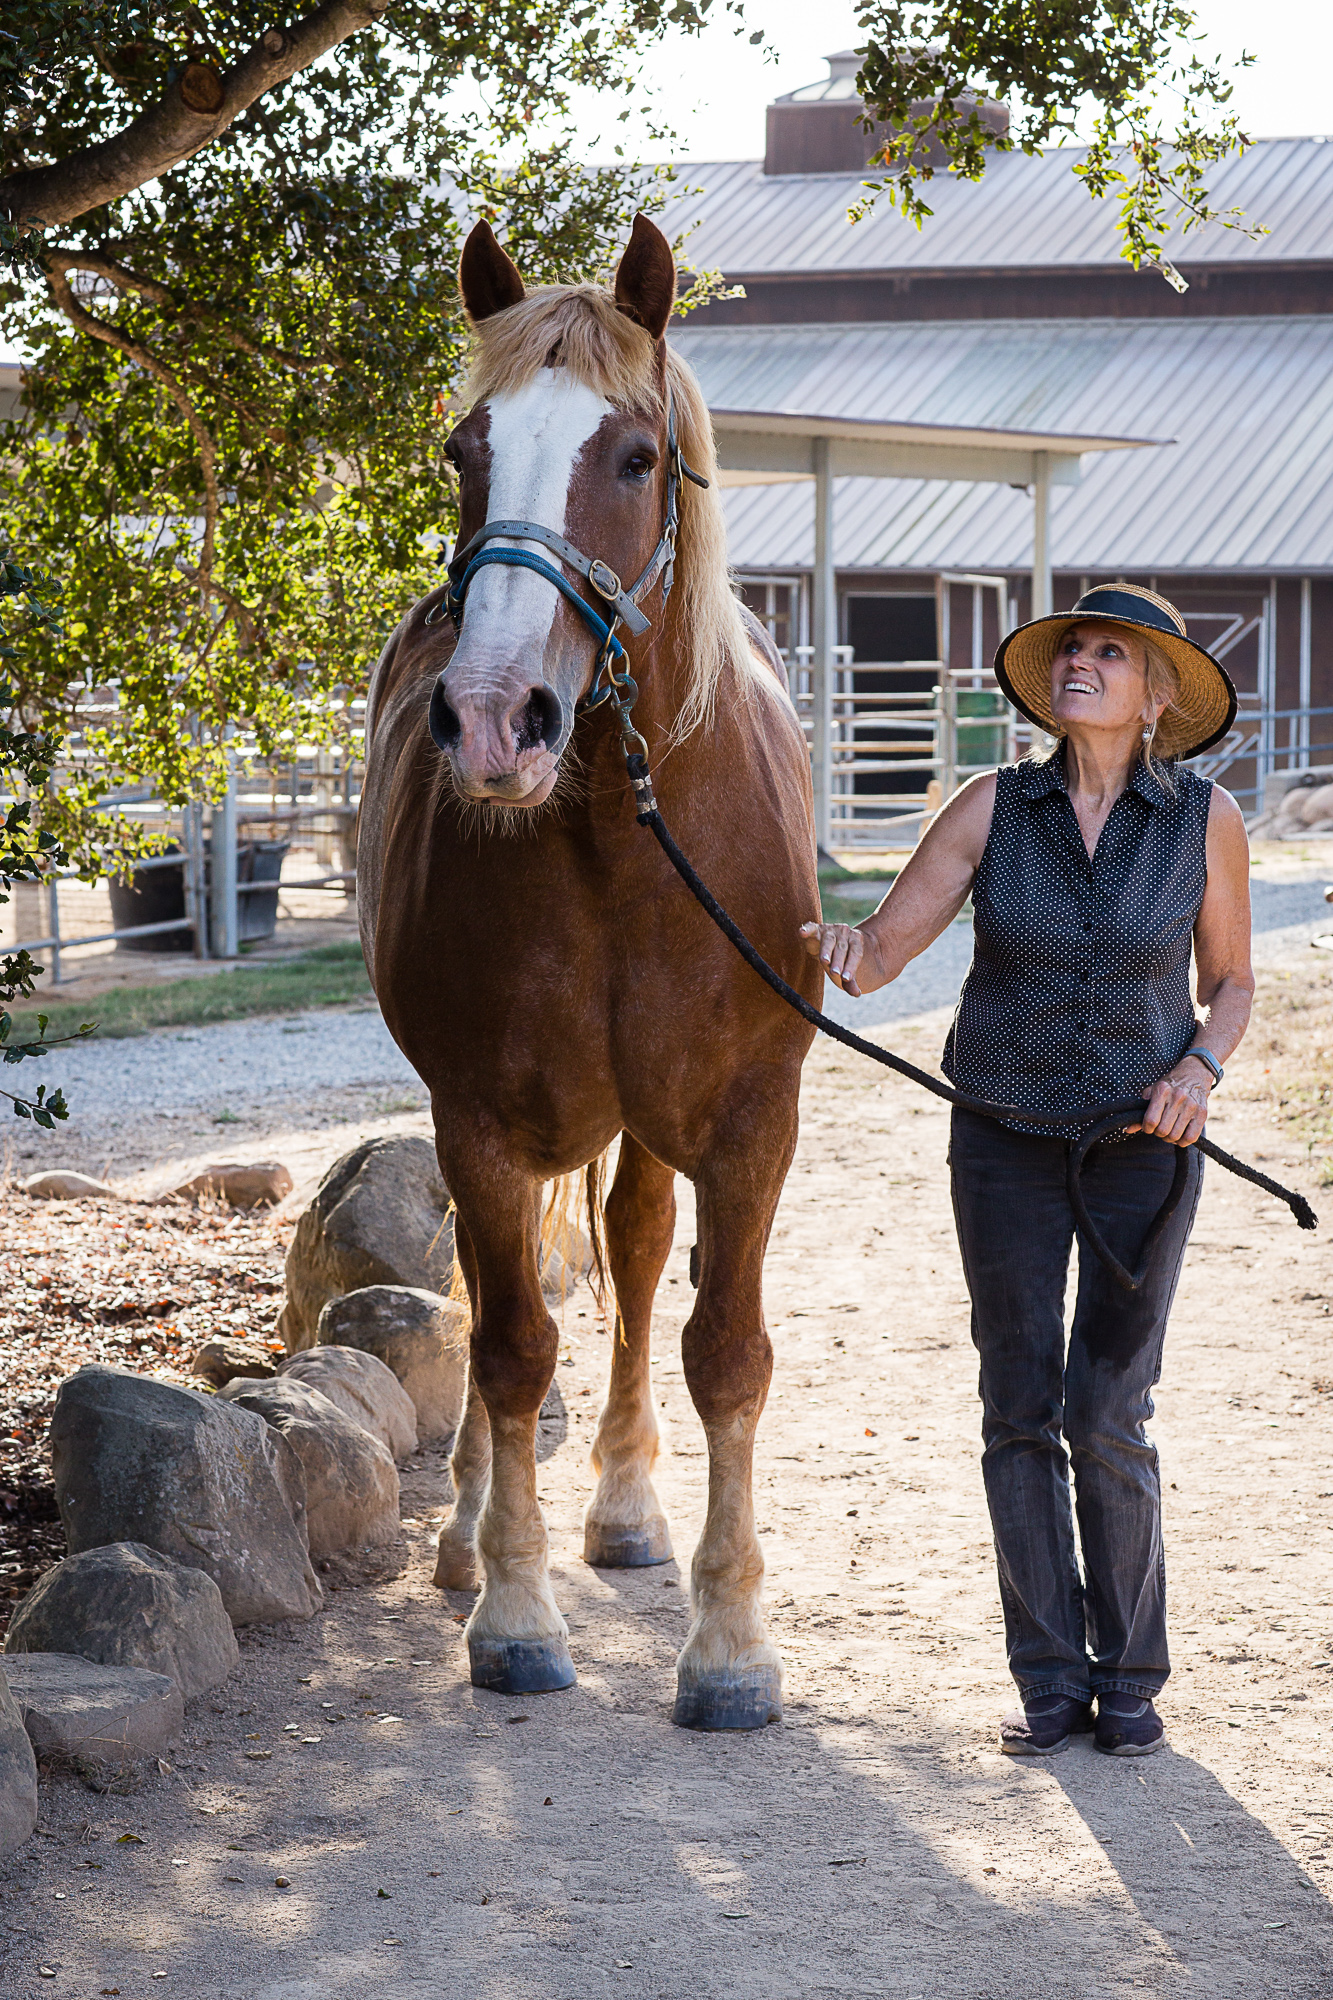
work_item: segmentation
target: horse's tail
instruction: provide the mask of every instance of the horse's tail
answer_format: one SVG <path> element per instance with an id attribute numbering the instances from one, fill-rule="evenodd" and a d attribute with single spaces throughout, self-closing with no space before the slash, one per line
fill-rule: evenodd
<path id="1" fill-rule="evenodd" d="M 579 1173 L 562 1176 L 551 1184 L 542 1219 L 540 1238 L 540 1263 L 544 1286 L 548 1269 L 557 1256 L 560 1260 L 562 1305 L 572 1273 L 575 1278 L 587 1263 L 589 1282 L 604 1318 L 611 1288 L 606 1251 L 604 1206 L 608 1152 L 604 1152 L 584 1170 L 582 1191 L 588 1237 L 584 1243 L 579 1225 Z"/>
<path id="2" fill-rule="evenodd" d="M 464 1275 L 462 1263 L 455 1250 L 453 1257 L 449 1290 L 447 1295 L 450 1301 L 470 1308 L 472 1303 Z M 439 1233 L 442 1234 L 445 1226 L 451 1222 L 456 1223 L 456 1206 L 450 1197 L 444 1222 Z"/>
<path id="3" fill-rule="evenodd" d="M 611 1287 L 606 1251 L 605 1220 L 605 1187 L 609 1148 L 587 1166 L 585 1177 L 585 1195 L 591 1263 L 590 1282 L 604 1320 L 606 1315 L 608 1294 Z"/>

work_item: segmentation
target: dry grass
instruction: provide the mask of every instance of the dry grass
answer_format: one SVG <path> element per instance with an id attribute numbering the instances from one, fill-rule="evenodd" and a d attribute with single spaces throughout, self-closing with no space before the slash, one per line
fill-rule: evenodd
<path id="1" fill-rule="evenodd" d="M 1259 973 L 1251 1027 L 1228 1072 L 1227 1094 L 1266 1108 L 1275 1127 L 1290 1142 L 1301 1146 L 1319 1161 L 1321 1185 L 1333 1184 L 1333 962 L 1312 955 L 1311 967 Z"/>
<path id="2" fill-rule="evenodd" d="M 283 1014 L 370 1000 L 371 990 L 359 943 L 350 940 L 324 945 L 287 959 L 263 960 L 204 977 L 157 980 L 141 986 L 118 987 L 85 1001 L 44 1001 L 16 1012 L 13 1041 L 36 1036 L 38 1011 L 47 1013 L 51 1038 L 76 1032 L 85 1021 L 94 1021 L 101 1040 L 136 1036 L 158 1028 L 194 1026 L 267 1014 Z"/>

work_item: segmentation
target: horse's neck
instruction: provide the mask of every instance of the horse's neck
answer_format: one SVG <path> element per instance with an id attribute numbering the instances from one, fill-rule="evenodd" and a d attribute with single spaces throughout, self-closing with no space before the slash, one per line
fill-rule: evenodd
<path id="1" fill-rule="evenodd" d="M 667 616 L 660 629 L 655 629 L 634 670 L 640 692 L 634 711 L 634 723 L 652 741 L 660 741 L 665 733 L 669 733 L 689 696 L 691 682 L 690 659 L 680 618 L 673 603 L 669 602 Z"/>

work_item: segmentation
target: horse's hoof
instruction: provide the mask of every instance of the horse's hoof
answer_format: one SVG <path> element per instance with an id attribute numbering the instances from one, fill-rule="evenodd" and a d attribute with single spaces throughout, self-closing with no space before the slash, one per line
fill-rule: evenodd
<path id="1" fill-rule="evenodd" d="M 476 1591 L 480 1583 L 475 1552 L 471 1539 L 456 1539 L 444 1533 L 440 1539 L 436 1566 L 432 1581 L 434 1587 L 441 1590 Z"/>
<path id="2" fill-rule="evenodd" d="M 591 1566 L 602 1568 L 632 1568 L 652 1566 L 671 1560 L 673 1554 L 668 1524 L 661 1516 L 639 1526 L 623 1527 L 589 1521 L 585 1523 L 584 1560 Z"/>
<path id="3" fill-rule="evenodd" d="M 775 1662 L 736 1675 L 711 1675 L 704 1680 L 680 1679 L 673 1715 L 675 1725 L 698 1730 L 755 1730 L 782 1719 L 781 1671 Z"/>
<path id="4" fill-rule="evenodd" d="M 509 1640 L 469 1636 L 468 1643 L 471 1684 L 499 1693 L 514 1695 L 560 1691 L 576 1685 L 576 1674 L 566 1643 L 560 1639 L 534 1640 Z"/>

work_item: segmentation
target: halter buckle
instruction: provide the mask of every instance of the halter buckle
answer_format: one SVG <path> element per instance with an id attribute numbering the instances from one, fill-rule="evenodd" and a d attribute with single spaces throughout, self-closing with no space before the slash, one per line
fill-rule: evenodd
<path id="1" fill-rule="evenodd" d="M 602 559 L 596 558 L 591 561 L 588 571 L 588 580 L 594 590 L 607 601 L 615 601 L 622 593 L 622 584 L 618 575 Z"/>

